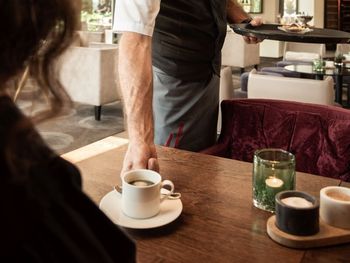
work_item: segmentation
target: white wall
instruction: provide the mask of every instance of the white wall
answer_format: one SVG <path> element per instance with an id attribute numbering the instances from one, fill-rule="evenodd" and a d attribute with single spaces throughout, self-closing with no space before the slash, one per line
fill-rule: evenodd
<path id="1" fill-rule="evenodd" d="M 312 15 L 314 14 L 314 4 L 315 0 L 299 0 L 298 2 L 298 6 L 299 12 L 305 12 Z"/>
<path id="2" fill-rule="evenodd" d="M 314 0 L 314 24 L 316 27 L 323 28 L 324 26 L 324 5 L 325 1 L 323 0 Z"/>
<path id="3" fill-rule="evenodd" d="M 308 13 L 314 16 L 314 19 L 309 24 L 322 28 L 324 25 L 324 0 L 298 0 L 299 12 L 303 11 Z M 265 23 L 277 23 L 277 17 L 279 13 L 279 0 L 264 0 L 263 5 L 263 13 L 254 15 L 252 16 L 258 16 L 262 17 Z M 283 54 L 283 48 L 284 42 L 274 41 L 270 41 L 264 40 L 260 45 L 260 56 L 269 57 L 281 57 Z"/>
<path id="4" fill-rule="evenodd" d="M 261 14 L 256 14 L 252 16 L 257 16 L 262 17 L 263 21 L 266 23 L 276 23 L 277 21 L 277 16 L 279 13 L 279 0 L 264 0 L 263 3 L 263 13 Z"/>
<path id="5" fill-rule="evenodd" d="M 309 23 L 312 25 L 323 28 L 324 24 L 324 0 L 298 0 L 299 11 L 303 11 L 308 13 L 312 15 L 314 15 L 314 19 Z M 258 16 L 262 17 L 265 23 L 273 23 L 277 22 L 277 16 L 279 13 L 279 0 L 264 0 L 263 3 L 263 13 L 254 15 L 252 16 Z"/>
<path id="6" fill-rule="evenodd" d="M 313 25 L 317 27 L 323 27 L 324 25 L 324 0 L 298 0 L 299 12 L 303 11 L 314 16 L 314 18 L 310 23 L 310 25 Z"/>

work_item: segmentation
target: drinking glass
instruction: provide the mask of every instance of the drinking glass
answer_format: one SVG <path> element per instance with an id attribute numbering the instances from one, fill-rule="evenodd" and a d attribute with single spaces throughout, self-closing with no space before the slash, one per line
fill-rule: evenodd
<path id="1" fill-rule="evenodd" d="M 308 22 L 310 22 L 313 18 L 313 16 L 311 15 L 306 14 L 308 13 L 302 13 L 297 15 L 297 19 L 301 24 L 304 27 L 309 27 Z"/>
<path id="2" fill-rule="evenodd" d="M 336 53 L 334 59 L 334 63 L 335 67 L 342 67 L 343 65 L 343 61 L 345 58 L 342 53 Z"/>
<path id="3" fill-rule="evenodd" d="M 313 68 L 314 70 L 320 72 L 318 71 L 323 71 L 325 67 L 325 61 L 322 59 L 317 59 L 313 60 Z"/>
<path id="4" fill-rule="evenodd" d="M 290 190 L 295 190 L 295 156 L 290 152 L 280 149 L 269 148 L 255 151 L 254 155 L 253 174 L 253 203 L 256 207 L 267 211 L 274 212 L 275 208 L 275 195 L 281 191 Z"/>

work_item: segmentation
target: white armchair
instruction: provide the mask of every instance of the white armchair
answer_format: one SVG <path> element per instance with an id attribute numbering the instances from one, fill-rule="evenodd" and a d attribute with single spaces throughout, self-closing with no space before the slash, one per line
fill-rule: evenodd
<path id="1" fill-rule="evenodd" d="M 325 44 L 302 43 L 296 42 L 286 42 L 284 46 L 283 60 L 276 63 L 277 67 L 283 67 L 287 65 L 296 64 L 311 64 L 313 60 L 325 57 L 326 49 Z"/>
<path id="2" fill-rule="evenodd" d="M 329 76 L 323 80 L 306 79 L 283 77 L 257 74 L 256 70 L 253 69 L 249 74 L 248 83 L 248 98 L 253 98 L 276 99 L 319 104 L 330 105 L 334 105 L 334 99 L 333 79 Z"/>
<path id="3" fill-rule="evenodd" d="M 302 43 L 296 42 L 286 42 L 284 48 L 283 56 L 283 60 L 292 61 L 312 62 L 315 59 L 322 58 L 324 57 L 326 52 L 326 48 L 325 44 Z"/>
<path id="4" fill-rule="evenodd" d="M 238 67 L 241 69 L 241 73 L 243 73 L 245 67 L 252 66 L 258 67 L 256 66 L 260 63 L 259 48 L 259 44 L 247 44 L 241 35 L 235 33 L 230 29 L 228 29 L 222 50 L 222 66 Z"/>
<path id="5" fill-rule="evenodd" d="M 234 88 L 233 84 L 231 68 L 229 67 L 222 67 L 221 69 L 220 76 L 220 80 L 219 99 L 219 106 L 223 99 L 224 100 L 230 99 L 234 97 Z M 219 107 L 218 119 L 217 128 L 217 133 L 219 134 L 221 130 L 221 107 Z"/>
<path id="6" fill-rule="evenodd" d="M 60 74 L 60 78 L 63 85 L 73 101 L 88 104 L 95 106 L 95 119 L 100 121 L 101 115 L 101 109 L 102 105 L 113 102 L 120 99 L 119 92 L 117 68 L 118 50 L 118 46 L 113 44 L 95 43 L 89 43 L 88 47 L 76 46 L 70 47 L 66 53 L 62 56 L 61 60 L 62 66 Z"/>
<path id="7" fill-rule="evenodd" d="M 84 43 L 84 46 L 87 45 L 92 42 L 99 42 L 104 43 L 105 41 L 105 31 L 76 31 L 82 43 Z"/>
<path id="8" fill-rule="evenodd" d="M 336 47 L 336 49 L 335 53 L 338 54 L 338 53 L 345 54 L 350 54 L 350 44 L 340 43 L 338 43 Z"/>

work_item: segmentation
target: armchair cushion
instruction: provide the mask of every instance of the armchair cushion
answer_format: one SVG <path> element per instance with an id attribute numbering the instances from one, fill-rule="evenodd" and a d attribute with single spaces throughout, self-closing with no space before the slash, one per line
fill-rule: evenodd
<path id="1" fill-rule="evenodd" d="M 254 98 L 277 99 L 319 104 L 334 105 L 334 98 L 333 79 L 329 76 L 323 80 L 305 79 L 273 76 L 257 74 L 256 70 L 254 69 L 249 73 L 248 84 L 248 98 Z"/>
<path id="2" fill-rule="evenodd" d="M 232 124 L 234 128 L 232 131 L 233 138 L 243 138 L 240 140 L 232 140 L 230 148 L 231 149 L 230 158 L 235 159 L 248 160 L 252 161 L 253 155 L 256 149 L 266 148 L 266 146 L 277 148 L 288 148 L 288 144 L 292 136 L 292 129 L 295 122 L 295 116 L 289 112 L 283 111 L 277 112 L 269 107 L 259 106 L 255 108 L 250 106 L 246 106 L 242 105 L 242 106 L 235 107 L 233 114 L 237 115 Z M 245 123 L 245 126 L 240 124 Z"/>
<path id="3" fill-rule="evenodd" d="M 305 61 L 311 61 L 316 58 L 321 58 L 325 56 L 326 50 L 326 45 L 324 44 L 309 43 L 291 42 L 285 42 L 284 49 L 283 60 Z"/>
<path id="4" fill-rule="evenodd" d="M 268 73 L 275 73 L 282 75 L 280 76 L 289 77 L 300 78 L 300 76 L 301 74 L 297 72 L 288 70 L 283 67 L 282 67 L 276 66 L 278 67 L 265 67 L 261 68 L 261 72 L 264 72 L 268 74 L 265 75 L 273 75 Z"/>
<path id="5" fill-rule="evenodd" d="M 230 29 L 227 32 L 225 40 L 222 49 L 222 66 L 228 66 L 244 68 L 249 66 L 258 65 L 260 62 L 259 50 L 260 50 L 259 44 L 247 44 L 241 35 L 237 34 Z"/>
<path id="6" fill-rule="evenodd" d="M 296 156 L 296 162 L 302 171 L 315 174 L 326 175 L 331 175 L 338 174 L 337 178 L 350 180 L 350 161 L 350 138 L 348 135 L 350 131 L 350 120 L 342 120 L 330 119 L 328 120 L 319 114 L 305 113 L 300 112 L 298 115 L 293 138 L 293 142 L 291 146 L 291 152 L 303 153 Z"/>
<path id="7" fill-rule="evenodd" d="M 275 63 L 276 67 L 282 68 L 289 65 L 301 64 L 304 65 L 312 65 L 312 61 L 299 61 L 291 60 L 293 61 L 286 60 L 282 60 Z"/>
<path id="8" fill-rule="evenodd" d="M 118 51 L 118 46 L 113 44 L 97 43 L 89 43 L 88 47 L 82 46 L 73 46 L 69 48 L 61 58 L 62 68 L 61 67 L 60 78 L 62 83 L 73 101 L 96 106 L 100 106 L 120 99 L 119 90 L 117 69 Z"/>
<path id="9" fill-rule="evenodd" d="M 240 86 L 242 91 L 247 92 L 248 80 L 250 72 L 244 72 L 240 77 Z M 277 76 L 282 77 L 284 76 L 283 73 L 279 73 L 277 70 L 275 71 L 272 70 L 270 71 L 266 69 L 270 69 L 270 67 L 266 67 L 264 68 L 262 68 L 262 70 L 257 72 L 257 74 L 273 76 Z M 247 95 L 247 93 L 245 97 L 246 99 Z M 235 95 L 234 98 L 237 98 Z M 276 69 L 274 68 L 272 68 L 272 69 Z M 263 70 L 265 69 L 265 71 Z"/>
<path id="10" fill-rule="evenodd" d="M 350 112 L 337 107 L 303 103 L 262 99 L 247 99 L 245 100 L 227 100 L 222 102 L 222 132 L 216 145 L 202 152 L 205 153 L 238 160 L 252 162 L 254 153 L 257 149 L 266 148 L 280 148 L 292 152 L 296 157 L 296 167 L 298 171 L 337 178 L 346 181 L 350 181 L 350 128 Z"/>
<path id="11" fill-rule="evenodd" d="M 284 59 L 288 61 L 304 61 L 309 62 L 320 58 L 320 55 L 316 53 L 302 52 L 287 51 L 285 54 Z"/>

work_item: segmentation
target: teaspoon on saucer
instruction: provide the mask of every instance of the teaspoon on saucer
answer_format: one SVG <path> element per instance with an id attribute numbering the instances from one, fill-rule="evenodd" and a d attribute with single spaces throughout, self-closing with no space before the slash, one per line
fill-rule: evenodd
<path id="1" fill-rule="evenodd" d="M 181 197 L 181 193 L 177 192 L 173 193 L 171 193 L 168 197 L 168 199 L 173 200 L 182 198 Z M 120 194 L 122 194 L 122 187 L 119 185 L 115 185 L 114 188 L 114 190 L 118 192 Z"/>

